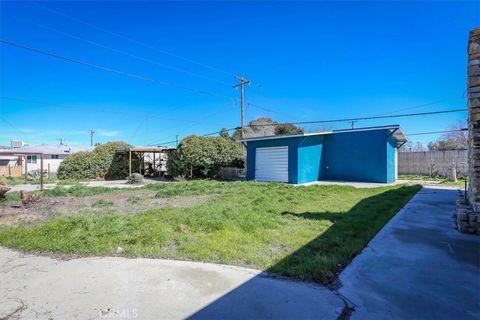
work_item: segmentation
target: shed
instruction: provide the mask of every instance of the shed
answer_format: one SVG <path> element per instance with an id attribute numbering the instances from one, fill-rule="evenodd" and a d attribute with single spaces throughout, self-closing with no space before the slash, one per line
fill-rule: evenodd
<path id="1" fill-rule="evenodd" d="M 250 138 L 239 140 L 246 145 L 247 153 L 247 180 L 286 182 L 294 184 L 301 184 L 324 180 L 354 181 L 365 182 L 388 183 L 394 182 L 397 178 L 397 149 L 408 141 L 398 124 L 389 126 L 373 127 L 287 135 Z"/>

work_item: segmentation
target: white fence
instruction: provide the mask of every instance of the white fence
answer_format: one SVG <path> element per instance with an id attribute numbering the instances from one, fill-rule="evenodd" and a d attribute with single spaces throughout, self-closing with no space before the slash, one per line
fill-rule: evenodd
<path id="1" fill-rule="evenodd" d="M 440 176 L 448 176 L 448 172 L 455 166 L 458 176 L 466 176 L 468 173 L 468 150 L 449 150 L 447 151 L 436 151 L 414 152 L 398 152 L 398 173 L 401 175 L 417 175 Z"/>

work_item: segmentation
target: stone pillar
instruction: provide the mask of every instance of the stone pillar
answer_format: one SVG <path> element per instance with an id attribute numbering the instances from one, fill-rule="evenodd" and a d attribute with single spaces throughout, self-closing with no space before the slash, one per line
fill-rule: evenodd
<path id="1" fill-rule="evenodd" d="M 480 213 L 480 27 L 470 31 L 468 47 L 467 95 L 468 115 L 469 149 L 469 185 L 468 189 L 469 197 L 469 202 L 475 213 Z"/>
<path id="2" fill-rule="evenodd" d="M 457 227 L 460 232 L 473 233 L 480 234 L 480 27 L 470 31 L 468 47 L 467 95 L 468 117 L 468 137 L 469 147 L 468 152 L 469 172 L 468 201 L 463 197 L 457 198 L 457 208 L 456 217 Z"/>

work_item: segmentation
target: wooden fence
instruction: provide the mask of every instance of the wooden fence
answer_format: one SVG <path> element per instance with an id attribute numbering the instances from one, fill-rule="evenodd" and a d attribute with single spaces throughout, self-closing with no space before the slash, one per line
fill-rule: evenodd
<path id="1" fill-rule="evenodd" d="M 454 166 L 458 176 L 466 176 L 468 173 L 468 150 L 449 150 L 447 151 L 436 151 L 414 152 L 398 152 L 398 171 L 399 175 L 416 175 L 439 176 L 448 176 Z"/>
<path id="2" fill-rule="evenodd" d="M 22 168 L 19 166 L 15 166 L 11 167 L 9 166 L 0 166 L 0 176 L 14 177 L 18 177 L 22 176 Z"/>

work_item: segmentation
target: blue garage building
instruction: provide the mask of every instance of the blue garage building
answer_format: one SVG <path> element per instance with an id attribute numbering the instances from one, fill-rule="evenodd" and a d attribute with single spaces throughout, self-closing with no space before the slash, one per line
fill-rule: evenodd
<path id="1" fill-rule="evenodd" d="M 397 177 L 397 149 L 407 141 L 399 125 L 373 127 L 312 133 L 251 138 L 240 140 L 247 146 L 247 180 L 288 182 L 294 184 L 299 184 L 313 182 L 321 180 L 335 180 L 386 183 L 394 182 Z"/>

